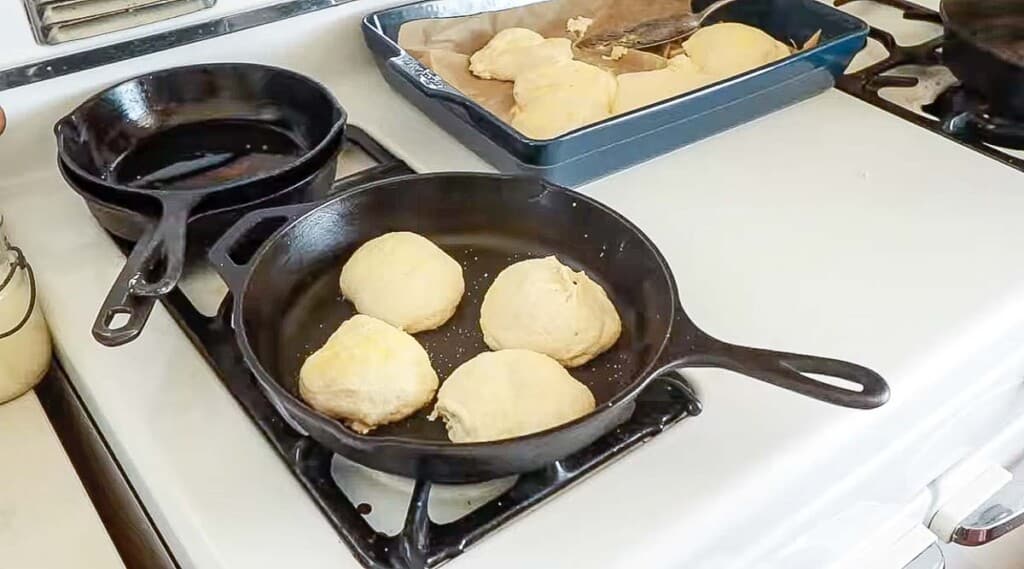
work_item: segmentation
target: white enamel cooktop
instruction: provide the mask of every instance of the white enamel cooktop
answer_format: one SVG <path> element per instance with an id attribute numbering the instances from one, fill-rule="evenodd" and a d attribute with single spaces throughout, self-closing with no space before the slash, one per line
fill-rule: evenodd
<path id="1" fill-rule="evenodd" d="M 879 370 L 892 384 L 892 400 L 880 410 L 862 412 L 830 407 L 728 372 L 703 369 L 689 374 L 705 405 L 705 414 L 681 424 L 453 560 L 451 567 L 568 567 L 820 568 L 872 524 L 873 511 L 912 495 L 994 428 L 995 410 L 1012 403 L 1019 389 L 1024 341 L 1024 242 L 1022 174 L 833 90 L 808 101 L 582 188 L 632 219 L 658 244 L 674 270 L 687 312 L 707 332 L 733 342 L 854 360 Z M 358 124 L 419 171 L 488 170 L 487 166 L 389 89 L 373 67 L 357 26 L 362 15 L 395 2 L 362 0 L 271 25 L 0 93 L 10 124 L 0 143 L 0 208 L 9 218 L 9 234 L 35 265 L 61 358 L 172 549 L 187 569 L 357 567 L 344 545 L 165 311 L 158 306 L 141 340 L 120 349 L 103 348 L 90 337 L 91 322 L 124 258 L 56 173 L 51 127 L 54 120 L 100 87 L 150 69 L 206 61 L 257 61 L 293 68 L 327 83 Z"/>

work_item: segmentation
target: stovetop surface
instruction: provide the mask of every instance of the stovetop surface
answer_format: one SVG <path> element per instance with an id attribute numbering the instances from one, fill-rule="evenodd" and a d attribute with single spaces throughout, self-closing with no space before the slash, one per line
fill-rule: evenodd
<path id="1" fill-rule="evenodd" d="M 163 299 L 164 305 L 320 508 L 357 559 L 366 567 L 418 568 L 435 566 L 453 558 L 484 537 L 664 430 L 687 416 L 698 415 L 703 409 L 684 378 L 673 372 L 653 382 L 638 398 L 632 418 L 587 448 L 535 472 L 479 484 L 465 485 L 439 485 L 375 472 L 329 452 L 304 434 L 266 400 L 240 354 L 230 323 L 232 303 L 225 286 L 206 263 L 203 250 L 190 250 L 187 276 L 181 287 Z M 339 178 L 323 199 L 371 182 L 414 173 L 358 127 L 349 127 L 339 159 Z M 127 255 L 133 244 L 118 240 Z"/>
<path id="2" fill-rule="evenodd" d="M 580 189 L 635 222 L 661 250 L 674 273 L 687 313 L 707 332 L 736 343 L 843 358 L 876 368 L 890 381 L 894 397 L 884 408 L 866 413 L 836 409 L 722 370 L 696 369 L 686 373 L 707 409 L 700 417 L 671 429 L 463 553 L 451 566 L 501 568 L 542 566 L 818 569 L 866 533 L 878 529 L 878 519 L 975 445 L 1006 429 L 1001 410 L 1012 402 L 1022 369 L 1015 359 L 1024 340 L 1024 266 L 1016 261 L 1024 245 L 1020 172 L 835 89 L 791 107 Z M 167 310 L 159 304 L 140 339 L 115 351 L 97 344 L 90 335 L 91 322 L 125 258 L 54 169 L 53 121 L 105 86 L 150 70 L 209 61 L 251 61 L 290 68 L 322 81 L 344 105 L 351 119 L 417 171 L 488 171 L 488 167 L 389 88 L 372 64 L 358 31 L 362 16 L 399 0 L 360 0 L 289 20 L 0 93 L 10 123 L 0 142 L 0 201 L 9 235 L 32 260 L 60 357 L 137 491 L 183 566 L 203 569 L 352 568 L 359 566 L 324 515 Z M 864 0 L 845 7 L 873 23 L 884 7 Z M 936 26 L 898 19 L 901 29 L 924 28 L 906 43 L 934 38 Z M 375 506 L 369 518 L 389 513 Z"/>
<path id="3" fill-rule="evenodd" d="M 932 36 L 922 42 L 919 37 L 909 40 L 886 29 L 886 24 L 872 24 L 869 37 L 884 53 L 876 60 L 862 68 L 852 70 L 838 81 L 837 88 L 903 119 L 950 139 L 1018 170 L 1024 169 L 1024 127 L 1024 121 L 994 114 L 982 96 L 968 91 L 942 63 L 942 49 L 944 42 L 941 16 L 938 11 L 909 0 L 863 0 L 895 9 L 903 20 L 921 23 L 933 30 Z M 835 0 L 836 7 L 856 5 L 855 0 Z"/>

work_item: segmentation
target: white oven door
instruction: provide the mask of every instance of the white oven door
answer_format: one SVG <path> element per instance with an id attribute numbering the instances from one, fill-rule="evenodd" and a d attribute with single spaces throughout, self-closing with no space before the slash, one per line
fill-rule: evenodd
<path id="1" fill-rule="evenodd" d="M 1024 417 L 1021 417 L 977 453 L 953 467 L 937 478 L 902 510 L 901 514 L 880 528 L 848 557 L 836 565 L 836 569 L 870 568 L 877 569 L 1024 569 L 1024 503 Z"/>

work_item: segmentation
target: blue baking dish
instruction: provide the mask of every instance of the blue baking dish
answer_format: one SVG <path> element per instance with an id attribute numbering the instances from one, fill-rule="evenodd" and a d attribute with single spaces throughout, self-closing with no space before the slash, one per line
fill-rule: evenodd
<path id="1" fill-rule="evenodd" d="M 365 17 L 362 26 L 366 43 L 387 82 L 433 120 L 498 169 L 505 172 L 525 172 L 565 186 L 575 186 L 644 161 L 764 115 L 829 89 L 866 42 L 869 27 L 862 20 L 815 0 L 741 0 L 715 13 L 713 21 L 741 22 L 757 27 L 783 41 L 791 40 L 801 45 L 820 29 L 821 37 L 818 46 L 756 69 L 685 94 L 592 124 L 549 140 L 535 140 L 526 137 L 452 87 L 397 45 L 399 30 L 404 23 L 422 19 L 466 16 L 536 3 L 530 0 L 428 0 L 375 12 Z M 694 9 L 702 8 L 707 0 L 694 0 Z"/>

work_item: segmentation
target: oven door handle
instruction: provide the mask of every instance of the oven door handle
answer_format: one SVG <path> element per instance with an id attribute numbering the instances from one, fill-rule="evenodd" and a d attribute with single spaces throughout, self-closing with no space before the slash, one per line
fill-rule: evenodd
<path id="1" fill-rule="evenodd" d="M 1024 478 L 1015 479 L 1009 470 L 997 464 L 987 464 L 973 470 L 974 474 L 959 485 L 959 489 L 937 509 L 928 526 L 942 541 L 968 547 L 980 546 L 991 542 L 1011 532 L 1024 524 Z"/>
<path id="2" fill-rule="evenodd" d="M 1011 532 L 1024 524 L 1024 481 L 1013 479 L 968 515 L 953 529 L 950 541 L 959 545 L 971 547 L 987 544 Z"/>

